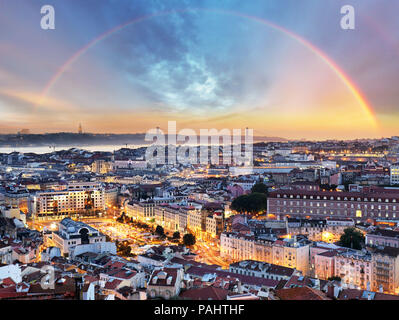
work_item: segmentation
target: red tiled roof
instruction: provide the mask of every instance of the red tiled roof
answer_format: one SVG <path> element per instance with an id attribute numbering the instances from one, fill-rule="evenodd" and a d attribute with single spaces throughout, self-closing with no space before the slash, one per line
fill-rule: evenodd
<path id="1" fill-rule="evenodd" d="M 104 288 L 108 290 L 115 290 L 119 285 L 122 281 L 123 280 L 113 279 L 111 280 L 110 280 L 105 284 Z"/>
<path id="2" fill-rule="evenodd" d="M 282 300 L 331 300 L 325 296 L 324 295 L 321 291 L 317 290 L 307 287 L 294 287 L 296 288 L 281 289 L 276 291 L 276 296 Z"/>
<path id="3" fill-rule="evenodd" d="M 207 287 L 195 289 L 190 289 L 184 292 L 179 296 L 184 299 L 195 300 L 225 300 L 229 291 L 225 289 L 209 286 Z"/>

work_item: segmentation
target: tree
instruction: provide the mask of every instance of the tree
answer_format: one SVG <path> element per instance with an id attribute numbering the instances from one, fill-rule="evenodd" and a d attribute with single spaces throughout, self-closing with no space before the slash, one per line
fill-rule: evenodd
<path id="1" fill-rule="evenodd" d="M 245 212 L 248 213 L 258 213 L 267 209 L 267 198 L 266 194 L 262 193 L 252 193 L 248 195 L 243 195 L 238 197 L 233 200 L 231 207 L 231 209 L 241 213 Z"/>
<path id="2" fill-rule="evenodd" d="M 341 281 L 341 278 L 338 276 L 331 276 L 333 277 L 329 277 L 328 280 L 329 281 Z"/>
<path id="3" fill-rule="evenodd" d="M 353 227 L 349 228 L 344 229 L 344 234 L 341 235 L 339 243 L 341 246 L 358 250 L 361 250 L 365 240 L 365 238 L 361 232 L 357 230 Z"/>
<path id="4" fill-rule="evenodd" d="M 261 193 L 268 194 L 268 188 L 264 183 L 260 182 L 258 183 L 256 183 L 251 189 L 251 193 Z"/>
<path id="5" fill-rule="evenodd" d="M 131 256 L 131 248 L 129 244 L 130 243 L 116 241 L 117 251 L 120 255 L 125 256 Z"/>
<path id="6" fill-rule="evenodd" d="M 180 239 L 180 232 L 177 231 L 173 233 L 173 239 Z"/>
<path id="7" fill-rule="evenodd" d="M 156 228 L 155 233 L 159 235 L 159 236 L 163 236 L 164 235 L 164 231 L 163 227 L 158 225 Z"/>
<path id="8" fill-rule="evenodd" d="M 329 185 L 323 184 L 319 186 L 321 187 L 320 188 L 323 190 L 332 191 L 336 191 L 337 187 L 337 185 Z"/>
<path id="9" fill-rule="evenodd" d="M 195 236 L 189 233 L 188 233 L 183 236 L 183 244 L 186 246 L 191 246 L 195 245 L 196 241 Z"/>

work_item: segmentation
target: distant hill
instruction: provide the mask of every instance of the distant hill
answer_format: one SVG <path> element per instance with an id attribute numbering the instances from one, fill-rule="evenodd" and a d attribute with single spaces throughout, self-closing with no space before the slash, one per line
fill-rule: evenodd
<path id="1" fill-rule="evenodd" d="M 61 132 L 59 133 L 33 134 L 6 134 L 0 135 L 0 147 L 18 147 L 41 146 L 73 146 L 80 145 L 84 146 L 95 145 L 122 145 L 126 144 L 131 145 L 135 144 L 138 145 L 150 144 L 152 142 L 145 141 L 145 133 L 129 134 L 99 134 L 85 133 L 81 134 L 77 133 L 69 133 Z M 289 140 L 277 137 L 254 137 L 254 142 L 285 142 Z"/>

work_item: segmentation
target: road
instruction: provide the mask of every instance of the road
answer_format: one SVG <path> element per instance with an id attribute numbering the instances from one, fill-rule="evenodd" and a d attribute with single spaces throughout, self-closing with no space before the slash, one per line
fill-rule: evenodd
<path id="1" fill-rule="evenodd" d="M 125 224 L 119 223 L 109 216 L 102 218 L 84 218 L 79 221 L 81 221 L 88 224 L 102 233 L 110 237 L 112 241 L 126 241 L 130 244 L 133 254 L 138 254 L 142 253 L 141 247 L 148 245 L 176 245 L 176 243 L 170 242 L 167 240 L 161 240 L 156 236 L 153 235 L 147 230 L 135 227 L 129 224 Z M 229 263 L 220 257 L 219 248 L 219 244 L 216 242 L 210 242 L 198 239 L 192 250 L 197 256 L 196 261 L 209 264 L 219 265 L 224 269 L 228 269 Z M 59 221 L 53 221 L 39 222 L 29 222 L 28 224 L 30 228 L 42 231 L 46 229 L 52 231 L 57 230 Z"/>

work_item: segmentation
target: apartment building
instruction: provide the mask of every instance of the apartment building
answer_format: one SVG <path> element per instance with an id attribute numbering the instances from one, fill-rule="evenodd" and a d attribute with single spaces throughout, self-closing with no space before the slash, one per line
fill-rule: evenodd
<path id="1" fill-rule="evenodd" d="M 221 234 L 220 241 L 220 253 L 221 257 L 227 258 L 233 261 L 252 260 L 256 260 L 296 269 L 306 275 L 309 271 L 309 255 L 310 243 L 311 242 L 299 237 L 295 237 L 291 239 L 286 239 L 278 240 L 274 238 L 258 237 L 251 235 L 244 235 L 236 233 L 227 233 L 225 232 Z"/>
<path id="2" fill-rule="evenodd" d="M 211 213 L 213 214 L 209 214 L 206 218 L 205 229 L 208 239 L 212 239 L 219 238 L 221 233 L 224 231 L 224 224 L 223 213 Z"/>
<path id="3" fill-rule="evenodd" d="M 86 182 L 88 183 L 70 183 L 64 190 L 39 192 L 31 196 L 28 204 L 28 208 L 30 213 L 34 219 L 41 220 L 60 220 L 71 215 L 72 217 L 93 215 L 105 211 L 105 204 L 104 189 L 97 183 Z"/>
<path id="4" fill-rule="evenodd" d="M 249 260 L 253 260 L 264 261 L 259 259 L 254 258 L 255 251 L 257 239 L 253 236 L 244 235 L 235 233 L 221 233 L 220 244 L 220 254 L 222 258 L 227 258 L 233 261 Z M 270 253 L 271 251 L 271 244 L 270 246 Z"/>
<path id="5" fill-rule="evenodd" d="M 335 218 L 325 219 L 315 219 L 293 218 L 287 218 L 287 234 L 292 235 L 306 235 L 310 241 L 321 241 L 326 242 L 333 243 L 339 240 L 345 229 L 349 227 L 353 227 L 355 224 L 352 219 L 339 219 Z"/>
<path id="6" fill-rule="evenodd" d="M 229 271 L 235 273 L 243 275 L 258 277 L 267 279 L 278 280 L 290 280 L 291 276 L 296 275 L 300 276 L 302 274 L 295 269 L 286 267 L 253 260 L 246 260 L 238 262 L 229 265 Z"/>
<path id="7" fill-rule="evenodd" d="M 351 286 L 363 289 L 369 289 L 371 284 L 372 272 L 372 255 L 368 252 L 359 251 L 353 250 L 348 250 L 344 252 L 340 252 L 335 255 L 335 259 L 334 263 L 335 267 L 335 276 L 340 277 L 343 282 L 349 286 Z"/>
<path id="8" fill-rule="evenodd" d="M 393 164 L 390 168 L 390 181 L 391 185 L 395 185 L 399 184 L 399 163 L 395 163 L 397 164 Z"/>
<path id="9" fill-rule="evenodd" d="M 138 202 L 138 201 L 127 203 L 125 206 L 125 211 L 126 215 L 136 221 L 147 222 L 152 221 L 155 217 L 155 205 L 154 201 L 148 200 L 150 201 L 146 201 Z"/>
<path id="10" fill-rule="evenodd" d="M 97 160 L 93 162 L 91 166 L 91 170 L 93 173 L 100 174 L 106 174 L 112 171 L 112 163 L 111 161 L 101 160 Z"/>
<path id="11" fill-rule="evenodd" d="M 366 245 L 371 247 L 378 246 L 387 246 L 392 247 L 399 248 L 399 231 L 390 230 L 386 229 L 379 229 L 379 228 L 366 234 L 365 241 Z"/>
<path id="12" fill-rule="evenodd" d="M 392 190 L 383 189 L 378 191 L 364 190 L 361 192 L 341 192 L 319 191 L 320 192 L 297 190 L 279 190 L 271 192 L 268 197 L 267 213 L 276 215 L 278 219 L 287 216 L 302 217 L 325 218 L 352 218 L 358 220 L 365 220 L 371 218 L 380 218 L 399 219 L 399 192 Z"/>
<path id="13" fill-rule="evenodd" d="M 310 243 L 309 241 L 305 241 L 294 236 L 293 238 L 288 239 L 278 240 L 273 243 L 273 263 L 279 265 L 286 266 L 284 267 L 294 268 L 300 271 L 305 275 L 308 275 L 309 271 L 309 263 Z"/>
<path id="14" fill-rule="evenodd" d="M 314 273 L 316 277 L 320 279 L 327 280 L 335 275 L 335 257 L 338 253 L 338 251 L 334 250 L 330 250 L 315 255 L 314 258 Z"/>
<path id="15" fill-rule="evenodd" d="M 197 217 L 197 213 L 202 211 L 192 206 L 181 205 L 173 204 L 159 204 L 154 209 L 154 214 L 155 224 L 161 226 L 168 232 L 176 232 L 185 233 L 189 230 L 196 230 L 197 226 L 197 220 L 192 218 L 192 216 Z M 192 225 L 189 224 L 192 223 Z"/>
<path id="16" fill-rule="evenodd" d="M 388 247 L 384 247 L 382 250 L 378 248 L 372 251 L 372 267 L 371 290 L 381 292 L 395 294 L 399 294 L 399 248 Z"/>

